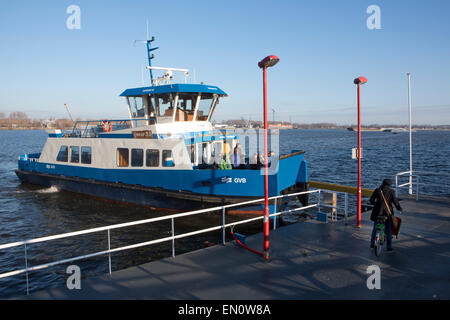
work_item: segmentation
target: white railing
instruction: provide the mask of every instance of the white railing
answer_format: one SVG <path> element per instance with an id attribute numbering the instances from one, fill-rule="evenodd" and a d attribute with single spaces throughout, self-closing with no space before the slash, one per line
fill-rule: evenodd
<path id="1" fill-rule="evenodd" d="M 419 186 L 430 186 L 437 187 L 441 189 L 445 188 L 445 183 L 438 184 L 428 183 L 424 183 L 425 178 L 431 176 L 449 176 L 449 174 L 444 172 L 436 172 L 414 171 L 404 171 L 406 172 L 397 173 L 395 176 L 395 192 L 397 197 L 401 188 L 406 188 L 406 187 L 410 190 L 410 194 L 413 194 L 415 188 L 415 196 L 416 202 L 419 198 Z M 408 182 L 399 184 L 399 179 L 403 176 L 411 177 Z M 447 187 L 448 189 L 448 184 Z"/>
<path id="2" fill-rule="evenodd" d="M 263 215 L 249 219 L 226 223 L 226 209 L 245 205 L 254 204 L 264 201 L 264 199 L 258 199 L 245 202 L 181 213 L 165 216 L 131 222 L 112 225 L 84 230 L 56 235 L 37 238 L 0 245 L 0 250 L 21 246 L 24 248 L 24 254 L 25 268 L 15 270 L 0 274 L 0 279 L 26 273 L 26 278 L 27 296 L 29 293 L 28 273 L 66 263 L 93 257 L 104 255 L 108 255 L 109 275 L 112 271 L 111 264 L 111 253 L 127 250 L 159 243 L 170 241 L 172 242 L 172 257 L 175 257 L 175 240 L 212 231 L 222 230 L 222 243 L 225 244 L 225 228 L 264 219 Z M 89 234 L 97 233 L 100 232 L 107 232 L 107 238 L 108 248 L 106 250 L 47 263 L 34 266 L 28 266 L 28 260 L 27 251 L 30 244 L 40 243 L 60 239 Z M 320 212 L 320 207 L 325 207 L 333 209 L 331 213 L 333 219 L 333 212 L 337 215 L 338 206 L 321 203 L 321 193 L 327 192 L 344 194 L 345 198 L 344 205 L 344 220 L 347 224 L 348 210 L 348 193 L 317 189 L 308 191 L 289 194 L 271 197 L 268 199 L 274 201 L 274 213 L 270 214 L 270 217 L 276 217 L 283 214 L 295 212 L 317 207 Z M 158 239 L 115 248 L 111 248 L 111 230 L 127 227 L 151 223 L 165 220 L 171 220 L 171 236 Z M 212 227 L 186 233 L 175 235 L 175 219 L 183 217 L 191 216 L 214 211 L 222 211 L 222 224 L 217 226 Z M 277 212 L 276 204 L 278 199 L 297 196 L 306 194 L 318 194 L 317 203 L 288 210 Z M 276 229 L 276 219 L 274 219 L 273 228 Z"/>
<path id="3" fill-rule="evenodd" d="M 343 216 L 345 224 L 347 224 L 348 220 L 349 207 L 348 206 L 349 203 L 348 198 L 348 193 L 344 192 L 330 190 L 318 189 L 319 191 L 318 203 L 319 209 L 320 211 L 320 207 L 325 207 L 331 209 L 331 213 L 329 214 L 332 221 L 336 221 L 339 220 L 338 215 L 339 209 L 340 209 L 338 205 L 338 198 L 336 198 L 336 203 L 334 204 L 336 205 L 323 203 L 321 195 L 325 193 L 340 195 L 344 195 L 344 205 L 343 209 L 344 213 Z"/>

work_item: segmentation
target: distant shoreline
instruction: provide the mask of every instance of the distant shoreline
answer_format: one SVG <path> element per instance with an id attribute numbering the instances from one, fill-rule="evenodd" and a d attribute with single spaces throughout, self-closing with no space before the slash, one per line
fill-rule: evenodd
<path id="1" fill-rule="evenodd" d="M 74 128 L 65 128 L 61 129 L 55 128 L 29 128 L 25 127 L 21 128 L 8 128 L 0 127 L 0 131 L 18 131 L 35 130 L 43 130 L 41 131 L 50 130 L 71 130 Z"/>
<path id="2" fill-rule="evenodd" d="M 36 130 L 40 130 L 44 131 L 49 130 L 71 130 L 74 128 L 65 128 L 61 129 L 57 128 L 25 128 L 27 127 L 21 128 L 10 128 L 0 127 L 0 131 L 17 131 Z M 344 128 L 335 128 L 331 127 L 329 128 L 312 127 L 308 128 L 271 128 L 269 129 L 290 130 L 319 130 L 317 129 L 324 130 L 343 130 L 348 131 L 348 129 Z M 442 128 L 413 128 L 414 131 L 450 131 L 450 129 Z M 362 127 L 362 132 L 382 132 L 384 131 L 376 130 L 366 130 Z M 247 128 L 235 128 L 238 129 L 249 129 Z M 356 131 L 349 131 L 352 132 L 358 132 Z M 404 132 L 408 132 L 410 131 L 406 131 Z"/>

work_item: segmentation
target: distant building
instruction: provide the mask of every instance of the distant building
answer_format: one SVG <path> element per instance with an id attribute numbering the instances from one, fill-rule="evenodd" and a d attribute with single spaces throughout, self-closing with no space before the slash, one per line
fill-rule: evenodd
<path id="1" fill-rule="evenodd" d="M 42 120 L 41 123 L 42 127 L 45 128 L 54 128 L 55 126 L 55 119 L 45 119 L 47 120 Z"/>
<path id="2" fill-rule="evenodd" d="M 293 129 L 293 124 L 289 123 L 281 122 L 269 122 L 268 125 L 269 125 L 269 129 Z"/>

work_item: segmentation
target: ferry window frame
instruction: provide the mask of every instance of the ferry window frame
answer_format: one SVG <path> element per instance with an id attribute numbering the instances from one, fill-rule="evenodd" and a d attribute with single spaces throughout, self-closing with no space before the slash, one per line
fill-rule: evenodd
<path id="1" fill-rule="evenodd" d="M 129 153 L 129 149 L 127 148 L 117 148 L 116 157 L 117 157 L 116 161 L 117 167 L 129 167 L 129 162 L 130 158 Z M 126 149 L 126 153 L 125 155 L 125 151 Z M 125 156 L 126 154 L 126 158 Z M 122 162 L 123 161 L 125 162 Z"/>
<path id="2" fill-rule="evenodd" d="M 162 166 L 165 167 L 172 168 L 170 167 L 175 167 L 175 161 L 173 159 L 173 151 L 171 150 L 169 150 L 165 149 L 167 150 L 162 150 Z M 169 161 L 166 159 L 171 158 L 172 158 L 171 164 L 173 165 L 168 165 Z M 168 155 L 167 157 L 167 153 L 170 153 L 169 157 Z"/>
<path id="3" fill-rule="evenodd" d="M 144 150 L 140 148 L 132 148 L 131 151 L 131 166 L 134 167 L 143 167 L 144 163 Z M 140 156 L 135 152 L 139 152 L 140 150 L 141 154 Z M 137 163 L 136 161 L 137 159 Z"/>
<path id="4" fill-rule="evenodd" d="M 160 165 L 160 150 L 158 149 L 146 149 L 146 155 L 145 153 L 146 159 L 146 167 L 159 167 Z M 155 162 L 150 161 L 153 159 L 154 161 L 155 159 L 157 160 L 156 165 L 153 165 L 151 164 Z M 152 159 L 152 154 L 150 153 L 153 153 L 153 157 Z"/>
<path id="5" fill-rule="evenodd" d="M 78 146 L 70 146 L 70 163 L 80 163 L 80 147 Z M 75 150 L 77 150 L 76 152 L 72 152 Z"/>
<path id="6" fill-rule="evenodd" d="M 56 161 L 63 162 L 68 162 L 69 151 L 69 147 L 66 145 L 61 145 L 59 151 L 57 155 Z M 65 154 L 62 159 L 66 159 L 64 160 L 62 160 L 60 159 L 62 152 L 63 148 L 65 148 Z"/>
<path id="7" fill-rule="evenodd" d="M 91 164 L 92 162 L 92 147 L 88 146 L 81 146 L 80 159 L 82 164 Z M 84 155 L 87 154 L 87 156 Z M 89 151 L 86 151 L 87 150 Z"/>

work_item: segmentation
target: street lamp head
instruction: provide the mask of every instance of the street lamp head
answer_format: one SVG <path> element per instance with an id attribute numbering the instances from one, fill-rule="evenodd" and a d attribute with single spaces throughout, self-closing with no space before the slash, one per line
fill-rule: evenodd
<path id="1" fill-rule="evenodd" d="M 367 81 L 368 80 L 364 77 L 359 77 L 355 79 L 354 80 L 354 84 L 365 84 Z"/>
<path id="2" fill-rule="evenodd" d="M 359 77 L 355 79 L 354 80 L 354 84 L 363 84 L 367 82 L 367 79 L 364 77 Z"/>
<path id="3" fill-rule="evenodd" d="M 266 57 L 258 63 L 258 66 L 261 68 L 266 68 L 274 66 L 277 62 L 278 64 L 279 59 L 278 57 L 274 55 L 271 55 Z"/>

